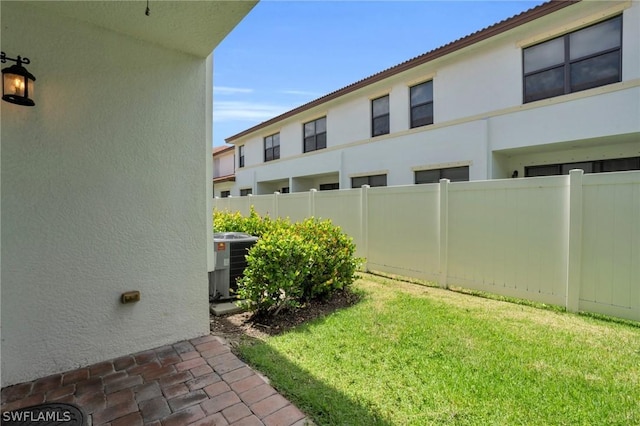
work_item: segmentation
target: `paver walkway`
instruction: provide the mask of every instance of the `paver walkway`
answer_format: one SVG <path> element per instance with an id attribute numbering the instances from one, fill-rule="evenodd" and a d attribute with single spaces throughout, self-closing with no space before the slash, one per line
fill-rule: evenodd
<path id="1" fill-rule="evenodd" d="M 46 402 L 64 402 L 79 405 L 91 419 L 91 425 L 126 426 L 146 425 L 161 426 L 211 425 L 222 426 L 226 425 L 241 426 L 258 425 L 299 426 L 311 424 L 299 410 L 283 397 L 262 377 L 235 356 L 221 338 L 210 335 L 107 361 L 71 371 L 8 387 L 2 389 L 2 412 L 14 410 Z"/>

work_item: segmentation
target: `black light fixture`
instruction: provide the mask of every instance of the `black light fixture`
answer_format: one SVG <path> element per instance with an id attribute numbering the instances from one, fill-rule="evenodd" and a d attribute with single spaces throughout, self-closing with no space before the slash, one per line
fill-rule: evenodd
<path id="1" fill-rule="evenodd" d="M 2 100 L 7 102 L 25 106 L 34 106 L 35 102 L 29 97 L 33 95 L 35 77 L 25 68 L 21 64 L 30 64 L 30 60 L 19 56 L 15 59 L 7 57 L 4 52 L 0 52 L 0 62 L 13 61 L 17 63 L 7 68 L 2 69 L 3 86 L 3 91 Z"/>

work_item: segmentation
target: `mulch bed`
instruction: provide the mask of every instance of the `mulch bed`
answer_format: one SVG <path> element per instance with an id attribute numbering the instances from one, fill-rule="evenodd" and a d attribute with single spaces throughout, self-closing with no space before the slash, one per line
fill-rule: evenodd
<path id="1" fill-rule="evenodd" d="M 360 300 L 361 296 L 349 290 L 342 290 L 325 299 L 312 301 L 299 308 L 281 312 L 275 316 L 265 317 L 253 316 L 252 313 L 246 312 L 223 316 L 217 316 L 211 315 L 210 320 L 211 334 L 220 336 L 226 339 L 233 350 L 241 343 L 248 344 L 263 340 L 270 336 L 281 334 L 299 325 L 327 315 L 337 310 L 354 305 Z"/>

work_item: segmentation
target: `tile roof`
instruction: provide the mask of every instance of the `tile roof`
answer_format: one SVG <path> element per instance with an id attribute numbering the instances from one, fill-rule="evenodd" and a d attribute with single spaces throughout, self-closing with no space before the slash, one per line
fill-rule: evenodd
<path id="1" fill-rule="evenodd" d="M 221 146 L 218 146 L 213 148 L 212 153 L 214 156 L 225 152 L 230 151 L 234 149 L 234 146 L 230 145 L 225 145 Z"/>

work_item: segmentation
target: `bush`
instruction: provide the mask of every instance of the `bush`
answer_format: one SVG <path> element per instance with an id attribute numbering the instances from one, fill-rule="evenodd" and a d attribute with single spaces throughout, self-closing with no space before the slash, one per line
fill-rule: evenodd
<path id="1" fill-rule="evenodd" d="M 244 232 L 261 237 L 247 254 L 247 267 L 242 278 L 238 282 L 238 296 L 244 300 L 243 305 L 259 314 L 276 314 L 285 309 L 297 307 L 315 298 L 325 297 L 338 290 L 346 288 L 354 282 L 361 260 L 354 257 L 355 245 L 350 237 L 345 234 L 328 220 L 321 221 L 313 218 L 293 224 L 281 219 L 275 220 L 260 217 L 252 208 L 250 216 L 246 218 L 237 213 L 214 212 L 214 229 L 218 232 Z"/>
<path id="2" fill-rule="evenodd" d="M 244 217 L 238 212 L 233 213 L 229 212 L 214 211 L 213 222 L 213 226 L 214 232 L 241 232 L 260 237 L 274 228 L 289 223 L 281 219 L 272 220 L 268 217 L 261 218 L 252 206 L 248 217 Z"/>
<path id="3" fill-rule="evenodd" d="M 297 223 L 292 226 L 293 233 L 312 243 L 308 250 L 310 254 L 310 271 L 303 285 L 303 301 L 318 297 L 325 296 L 336 290 L 345 288 L 355 281 L 356 272 L 360 265 L 360 260 L 355 258 L 355 245 L 350 237 L 343 233 L 339 227 L 333 225 L 330 220 L 321 221 L 311 218 L 301 223 Z"/>
<path id="4" fill-rule="evenodd" d="M 312 250 L 311 244 L 300 236 L 294 234 L 290 227 L 282 227 L 263 235 L 249 251 L 247 258 L 247 267 L 242 278 L 238 282 L 238 296 L 244 300 L 243 305 L 251 310 L 261 313 L 276 314 L 285 308 L 293 308 L 299 306 L 304 294 L 304 281 L 309 274 L 311 265 L 310 258 Z"/>

